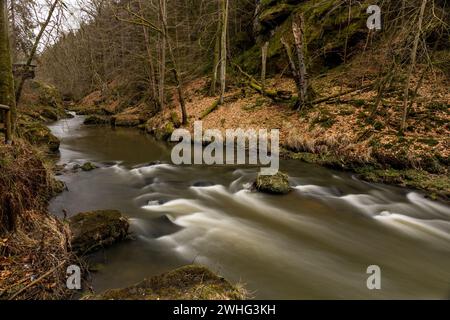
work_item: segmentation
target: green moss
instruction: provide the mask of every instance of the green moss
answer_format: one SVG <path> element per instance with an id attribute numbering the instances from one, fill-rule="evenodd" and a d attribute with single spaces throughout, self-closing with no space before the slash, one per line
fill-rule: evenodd
<path id="1" fill-rule="evenodd" d="M 80 254 L 86 254 L 102 247 L 108 246 L 127 237 L 128 233 L 129 223 L 118 210 L 101 210 L 97 211 L 87 212 L 77 214 L 68 221 L 72 232 L 72 237 L 71 241 L 73 250 Z"/>
<path id="2" fill-rule="evenodd" d="M 94 170 L 97 168 L 95 165 L 90 162 L 85 162 L 87 163 L 84 163 L 81 167 L 82 170 L 86 172 Z"/>
<path id="3" fill-rule="evenodd" d="M 155 137 L 159 140 L 168 140 L 171 136 L 173 132 L 175 129 L 175 127 L 173 123 L 169 121 L 162 127 L 156 129 L 154 133 Z"/>
<path id="4" fill-rule="evenodd" d="M 439 144 L 439 141 L 436 140 L 432 138 L 421 138 L 423 139 L 418 139 L 417 141 L 430 146 L 435 146 Z"/>
<path id="5" fill-rule="evenodd" d="M 286 194 L 290 192 L 291 188 L 289 183 L 289 179 L 288 175 L 281 172 L 279 172 L 275 175 L 270 176 L 264 175 L 258 175 L 255 185 L 256 189 L 261 192 L 265 193 L 274 194 Z"/>
<path id="6" fill-rule="evenodd" d="M 425 191 L 429 194 L 433 194 L 435 197 L 446 200 L 450 200 L 450 177 L 445 174 L 434 174 L 421 170 L 409 169 L 405 170 L 387 169 L 378 169 L 371 166 L 367 166 L 356 169 L 356 171 L 362 179 L 372 182 L 393 184 Z"/>
<path id="7" fill-rule="evenodd" d="M 207 269 L 203 267 L 195 265 L 189 265 L 161 275 L 152 277 L 128 288 L 110 290 L 98 295 L 89 295 L 84 297 L 84 299 L 95 300 L 242 300 L 246 298 L 246 292 L 241 288 L 232 285 L 223 278 L 216 275 Z"/>
<path id="8" fill-rule="evenodd" d="M 60 93 L 57 88 L 48 84 L 38 81 L 31 81 L 30 84 L 31 89 L 38 94 L 38 103 L 43 106 L 57 108 L 61 108 L 62 104 L 62 97 Z"/>
<path id="9" fill-rule="evenodd" d="M 311 126 L 317 125 L 321 125 L 320 126 L 327 129 L 332 127 L 336 122 L 332 115 L 326 112 L 323 112 L 311 121 Z"/>
<path id="10" fill-rule="evenodd" d="M 382 122 L 378 121 L 375 121 L 373 125 L 374 129 L 377 130 L 382 130 L 385 126 Z"/>
<path id="11" fill-rule="evenodd" d="M 59 139 L 52 134 L 49 128 L 42 124 L 38 122 L 32 121 L 34 122 L 28 121 L 24 122 L 19 122 L 19 135 L 24 138 L 32 144 L 39 146 L 45 146 L 51 152 L 57 152 L 59 149 L 60 143 Z"/>
<path id="12" fill-rule="evenodd" d="M 175 128 L 179 128 L 180 127 L 182 123 L 180 117 L 179 117 L 177 112 L 173 111 L 172 113 L 171 111 L 170 117 L 171 121 L 173 124 Z"/>
<path id="13" fill-rule="evenodd" d="M 56 121 L 58 120 L 58 116 L 56 112 L 56 111 L 51 108 L 47 107 L 46 107 L 41 110 L 40 115 L 47 119 L 51 120 L 52 121 Z"/>
<path id="14" fill-rule="evenodd" d="M 294 8 L 294 6 L 284 3 L 283 3 L 270 7 L 265 10 L 264 9 L 260 15 L 259 14 L 259 19 L 260 23 L 268 25 L 273 26 L 287 18 Z"/>

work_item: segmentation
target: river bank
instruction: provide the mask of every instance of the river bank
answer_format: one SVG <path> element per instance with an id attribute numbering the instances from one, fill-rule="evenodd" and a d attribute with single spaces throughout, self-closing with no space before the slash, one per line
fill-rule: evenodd
<path id="1" fill-rule="evenodd" d="M 422 296 L 443 297 L 447 289 L 445 281 L 448 261 L 446 253 L 448 249 L 447 232 L 448 206 L 425 198 L 419 192 L 387 185 L 367 183 L 344 171 L 337 171 L 295 160 L 281 159 L 280 169 L 288 175 L 292 191 L 285 195 L 267 195 L 251 190 L 260 168 L 241 166 L 175 166 L 170 163 L 171 146 L 133 128 L 117 128 L 113 130 L 108 126 L 83 126 L 85 116 L 77 116 L 73 119 L 60 121 L 50 126 L 51 131 L 61 139 L 61 156 L 58 164 L 67 166 L 68 170 L 59 177 L 67 186 L 68 190 L 52 200 L 49 210 L 62 218 L 64 209 L 68 216 L 87 211 L 115 208 L 128 217 L 135 240 L 120 243 L 91 256 L 97 272 L 93 273 L 92 285 L 96 292 L 127 288 L 150 275 L 164 274 L 179 267 L 194 262 L 222 275 L 232 283 L 243 283 L 248 291 L 257 299 L 313 299 L 342 297 L 344 291 L 346 298 L 392 298 Z M 366 290 L 366 267 L 374 262 L 384 269 L 384 291 L 377 293 Z M 88 172 L 69 169 L 89 161 L 98 168 Z"/>
<path id="2" fill-rule="evenodd" d="M 62 169 L 57 166 L 60 141 L 48 128 L 49 121 L 73 118 L 73 115 L 65 112 L 60 102 L 56 102 L 43 109 L 41 114 L 34 112 L 35 106 L 28 104 L 20 115 L 18 123 L 18 134 L 12 146 L 0 145 L 0 216 L 1 220 L 0 255 L 0 299 L 60 300 L 80 297 L 79 293 L 68 288 L 66 284 L 67 275 L 66 270 L 71 265 L 78 265 L 83 273 L 83 290 L 89 293 L 90 272 L 91 267 L 86 254 L 101 250 L 123 240 L 127 237 L 128 222 L 117 212 L 118 217 L 90 212 L 80 213 L 69 219 L 65 216 L 59 218 L 48 211 L 48 205 L 52 198 L 68 189 L 62 181 L 55 178 L 55 173 Z M 190 283 L 192 291 L 175 283 L 166 286 L 162 283 L 155 292 L 153 287 L 148 287 L 146 299 L 184 299 L 188 298 L 229 299 L 244 299 L 246 294 L 244 289 L 234 287 L 224 279 L 203 268 L 201 274 L 208 274 L 211 284 L 207 283 L 195 276 L 201 267 L 192 266 L 181 270 L 173 270 L 170 276 Z M 133 295 L 124 293 L 120 294 L 120 299 L 131 299 Z M 77 170 L 88 171 L 95 169 L 92 165 L 89 170 L 85 169 L 88 162 Z M 199 288 L 208 290 L 205 294 L 197 295 Z M 102 299 L 98 291 L 95 299 Z M 162 296 L 157 292 L 166 292 Z M 150 278 L 149 283 L 155 282 Z"/>
<path id="3" fill-rule="evenodd" d="M 186 92 L 189 99 L 186 107 L 191 120 L 185 128 L 193 132 L 193 121 L 201 120 L 204 130 L 217 129 L 223 132 L 227 129 L 279 129 L 283 157 L 320 165 L 335 169 L 351 171 L 366 181 L 391 184 L 423 191 L 432 199 L 438 199 L 448 202 L 450 198 L 449 157 L 450 146 L 448 140 L 450 115 L 449 111 L 450 97 L 444 86 L 433 89 L 439 91 L 440 100 L 435 102 L 432 115 L 425 112 L 429 106 L 425 104 L 418 104 L 411 115 L 415 122 L 404 135 L 395 132 L 399 103 L 398 97 L 392 96 L 384 101 L 383 108 L 368 122 L 373 101 L 376 97 L 376 92 L 370 90 L 341 96 L 338 100 L 317 105 L 313 110 L 306 109 L 300 113 L 244 87 L 237 87 L 229 90 L 224 105 L 205 115 L 205 111 L 216 102 L 217 97 L 207 95 L 208 79 L 198 79 L 186 85 Z M 153 113 L 145 103 L 136 106 L 128 107 L 127 103 L 96 91 L 72 107 L 79 113 L 89 115 L 85 123 L 92 125 L 112 124 L 118 127 L 136 127 L 143 130 L 161 140 L 168 140 L 174 129 L 181 127 L 181 114 L 175 106 L 177 102 L 175 95 L 169 107 L 159 113 Z M 320 86 L 326 89 L 328 95 L 348 89 L 332 84 L 339 81 L 331 75 L 321 81 Z M 286 91 L 293 90 L 293 81 L 285 78 L 275 78 L 268 81 L 269 85 Z M 425 86 L 420 92 L 425 102 L 430 88 Z M 114 92 L 116 84 L 111 84 L 110 92 Z M 382 120 L 388 118 L 388 123 Z"/>
<path id="4" fill-rule="evenodd" d="M 309 282 L 294 276 L 292 271 L 299 268 L 319 283 L 325 281 L 323 277 L 308 270 L 305 264 L 312 263 L 322 265 L 313 252 L 332 256 L 341 251 L 330 244 L 316 232 L 310 233 L 310 228 L 332 230 L 334 241 L 338 241 L 335 233 L 350 233 L 359 239 L 358 232 L 371 233 L 380 241 L 379 232 L 402 247 L 409 261 L 422 261 L 416 247 L 428 246 L 427 241 L 434 241 L 440 252 L 446 248 L 441 225 L 437 228 L 427 222 L 432 216 L 445 217 L 446 207 L 438 203 L 429 202 L 416 193 L 352 181 L 348 175 L 317 168 L 308 157 L 325 158 L 307 153 L 297 153 L 283 158 L 282 169 L 287 171 L 294 192 L 281 198 L 259 198 L 258 194 L 249 193 L 245 186 L 255 182 L 255 169 L 229 168 L 178 168 L 170 165 L 170 149 L 165 142 L 158 142 L 134 129 L 122 129 L 112 130 L 108 127 L 82 125 L 86 118 L 76 116 L 50 124 L 50 130 L 42 122 L 38 125 L 46 128 L 46 139 L 33 141 L 37 147 L 40 143 L 44 156 L 51 155 L 53 141 L 57 140 L 61 150 L 57 165 L 59 178 L 65 185 L 66 190 L 50 202 L 49 210 L 63 221 L 64 215 L 73 216 L 80 212 L 112 208 L 121 210 L 129 218 L 132 231 L 136 236 L 135 241 L 120 243 L 93 255 L 90 263 L 96 292 L 105 292 L 107 297 L 123 298 L 127 291 L 144 290 L 149 298 L 153 296 L 146 282 L 130 287 L 150 275 L 166 274 L 182 265 L 198 262 L 225 276 L 234 283 L 249 282 L 249 290 L 259 297 L 324 297 L 324 293 Z M 269 263 L 273 254 L 256 244 L 262 241 L 260 232 L 267 233 L 263 238 L 278 239 L 272 249 L 280 247 L 302 248 L 301 253 L 311 252 L 307 259 L 280 256 L 276 258 L 288 266 L 285 270 Z M 396 285 L 386 292 L 387 296 L 408 296 L 408 287 L 437 296 L 441 289 L 437 284 L 440 277 L 428 274 L 425 288 L 411 279 L 411 286 Z M 357 251 L 358 261 L 371 261 L 370 255 L 376 255 L 374 259 L 392 267 L 384 254 L 367 249 L 372 245 L 362 238 L 356 241 L 363 242 Z M 256 231 L 252 225 L 245 223 L 243 233 L 248 234 L 246 240 L 238 236 L 239 224 L 249 219 L 249 212 L 265 225 L 265 230 Z M 339 284 L 355 291 L 355 297 L 365 297 L 366 293 L 349 276 Z M 397 231 L 420 234 L 423 228 L 433 235 L 426 240 L 401 236 Z M 257 265 L 249 265 L 240 258 L 248 255 L 247 247 L 258 253 Z M 396 283 L 396 277 L 410 277 L 414 272 L 409 267 L 407 273 L 395 266 L 395 273 L 387 280 Z M 42 286 L 32 287 L 35 295 L 44 292 L 47 297 L 55 297 L 41 279 Z M 345 263 L 336 270 L 328 270 L 332 274 L 347 269 L 348 275 L 358 271 Z M 35 128 L 38 124 L 29 116 L 30 123 L 21 123 L 20 128 Z M 285 236 L 293 236 L 292 243 L 278 238 L 279 228 Z M 361 217 L 368 214 L 383 223 L 378 225 Z M 243 241 L 247 244 L 241 249 L 229 245 Z M 264 269 L 254 275 L 248 270 L 254 270 L 265 264 Z M 353 219 L 346 221 L 347 209 L 354 213 Z M 82 170 L 85 163 L 91 163 L 92 170 Z M 335 223 L 342 224 L 353 231 L 337 228 Z M 23 297 L 33 291 L 25 290 L 15 298 Z M 190 284 L 192 288 L 202 288 L 202 283 Z M 221 243 L 220 247 L 209 248 L 210 243 Z M 233 218 L 236 213 L 241 221 L 236 225 Z M 119 278 L 116 274 L 117 270 L 127 270 Z M 353 254 L 344 249 L 345 260 Z M 351 226 L 364 224 L 364 231 Z M 435 271 L 439 273 L 440 265 L 447 262 L 440 261 Z M 310 219 L 312 224 L 305 228 L 303 224 Z M 193 231 L 204 228 L 215 232 Z M 224 296 L 214 291 L 211 297 Z M 61 225 L 61 220 L 56 219 L 53 225 Z M 232 241 L 224 235 L 235 235 Z M 234 209 L 230 213 L 226 208 L 230 205 Z M 418 228 L 405 227 L 411 223 Z M 101 294 L 90 298 L 101 299 Z M 387 224 L 392 226 L 386 229 L 382 225 Z M 59 157 L 51 156 L 53 162 Z M 221 205 L 223 199 L 228 206 Z M 13 287 L 12 295 L 18 291 Z"/>

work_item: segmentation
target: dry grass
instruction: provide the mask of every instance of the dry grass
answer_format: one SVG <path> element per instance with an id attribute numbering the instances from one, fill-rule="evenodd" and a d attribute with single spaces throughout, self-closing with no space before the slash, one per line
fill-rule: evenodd
<path id="1" fill-rule="evenodd" d="M 69 294 L 65 288 L 65 267 L 73 258 L 69 252 L 70 247 L 67 226 L 46 212 L 47 200 L 53 195 L 57 186 L 45 163 L 35 150 L 27 143 L 17 139 L 14 146 L 0 146 L 0 299 L 56 299 L 65 297 Z"/>
<path id="2" fill-rule="evenodd" d="M 203 129 L 219 129 L 223 131 L 236 128 L 249 129 L 280 129 L 280 145 L 290 150 L 334 157 L 338 160 L 354 165 L 379 163 L 388 165 L 397 163 L 406 168 L 423 168 L 428 170 L 433 159 L 448 159 L 450 155 L 449 137 L 450 133 L 450 93 L 448 89 L 450 81 L 443 73 L 436 69 L 427 73 L 408 118 L 408 129 L 403 137 L 398 135 L 402 105 L 402 79 L 398 79 L 395 85 L 385 95 L 373 119 L 368 121 L 377 93 L 374 89 L 345 95 L 336 100 L 314 106 L 300 113 L 290 109 L 288 105 L 276 103 L 271 100 L 256 93 L 248 88 L 230 87 L 225 97 L 230 100 L 203 119 Z M 317 98 L 330 96 L 376 80 L 378 69 L 374 64 L 362 63 L 361 59 L 356 59 L 343 69 L 330 71 L 327 75 L 313 79 L 313 86 L 317 94 Z M 187 109 L 190 120 L 187 129 L 193 131 L 193 123 L 219 98 L 207 96 L 208 82 L 205 77 L 191 82 L 185 86 L 187 101 Z M 167 108 L 150 121 L 154 127 L 164 127 L 174 114 L 182 117 L 174 93 L 174 100 L 171 107 Z M 295 92 L 295 85 L 291 79 L 279 76 L 268 81 L 268 86 L 282 90 L 289 90 Z M 413 89 L 424 67 L 418 66 L 417 77 L 413 79 Z M 240 94 L 239 100 L 231 98 Z"/>
<path id="3" fill-rule="evenodd" d="M 241 284 L 236 285 L 232 285 L 225 279 L 216 275 L 204 267 L 196 265 L 190 265 L 147 279 L 133 286 L 126 288 L 109 290 L 101 294 L 83 297 L 87 300 L 243 300 L 249 297 L 248 293 Z"/>

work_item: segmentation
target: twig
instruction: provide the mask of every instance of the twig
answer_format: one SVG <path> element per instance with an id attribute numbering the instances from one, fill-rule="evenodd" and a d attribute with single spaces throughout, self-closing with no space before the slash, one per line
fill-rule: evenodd
<path id="1" fill-rule="evenodd" d="M 9 300 L 13 300 L 24 291 L 29 288 L 35 285 L 44 279 L 55 271 L 63 265 L 66 261 L 63 261 L 54 268 L 49 271 L 40 277 L 23 288 L 10 297 Z"/>

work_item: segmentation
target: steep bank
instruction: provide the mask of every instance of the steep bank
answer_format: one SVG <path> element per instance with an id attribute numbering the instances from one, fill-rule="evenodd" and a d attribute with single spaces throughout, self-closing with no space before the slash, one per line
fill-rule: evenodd
<path id="1" fill-rule="evenodd" d="M 68 95 L 81 100 L 74 108 L 80 113 L 92 115 L 87 123 L 141 128 L 165 141 L 174 129 L 181 126 L 183 107 L 187 112 L 187 127 L 192 128 L 193 121 L 203 119 L 205 129 L 252 128 L 280 129 L 285 156 L 336 168 L 356 171 L 367 180 L 392 183 L 424 190 L 433 198 L 448 199 L 449 131 L 449 71 L 450 54 L 448 25 L 450 17 L 444 0 L 432 4 L 416 0 L 399 7 L 397 1 L 384 1 L 379 4 L 382 15 L 382 29 L 374 31 L 367 26 L 371 1 L 339 2 L 331 0 L 310 1 L 286 0 L 234 1 L 230 4 L 229 30 L 223 30 L 222 13 L 227 8 L 217 8 L 214 3 L 193 2 L 189 11 L 170 4 L 168 17 L 170 46 L 155 34 L 130 21 L 109 22 L 120 7 L 110 3 L 85 29 L 100 34 L 107 28 L 114 26 L 118 33 L 109 37 L 92 37 L 87 41 L 83 29 L 61 40 L 43 54 L 42 72 Z M 158 8 L 144 4 L 139 10 L 145 20 L 157 24 Z M 219 87 L 225 91 L 224 104 L 219 107 Z M 66 63 L 55 64 L 54 56 L 70 58 Z M 82 72 L 61 72 L 61 67 L 82 69 Z M 170 59 L 164 59 L 166 51 L 174 53 Z M 227 31 L 230 41 L 223 41 L 225 35 L 222 31 Z M 110 53 L 109 47 L 122 49 Z M 131 12 L 122 12 L 126 18 Z"/>
<path id="2" fill-rule="evenodd" d="M 61 190 L 61 184 L 54 180 L 51 171 L 51 165 L 45 157 L 45 152 L 40 151 L 24 140 L 17 139 L 12 147 L 0 145 L 0 214 L 1 221 L 0 240 L 0 299 L 59 299 L 71 297 L 71 292 L 65 287 L 66 267 L 74 262 L 74 258 L 70 251 L 69 231 L 66 225 L 61 221 L 47 212 L 47 207 L 49 199 Z"/>
<path id="3" fill-rule="evenodd" d="M 283 103 L 276 102 L 245 86 L 230 87 L 225 99 L 226 103 L 204 117 L 205 113 L 217 99 L 208 95 L 208 80 L 204 78 L 191 82 L 185 89 L 188 97 L 187 108 L 191 120 L 186 127 L 192 131 L 194 121 L 203 120 L 203 129 L 217 129 L 222 130 L 239 128 L 246 129 L 280 129 L 280 142 L 283 149 L 282 156 L 337 169 L 354 171 L 367 181 L 393 184 L 425 191 L 431 198 L 450 199 L 449 158 L 449 147 L 450 94 L 447 89 L 450 80 L 442 76 L 438 86 L 425 85 L 419 92 L 422 101 L 416 105 L 411 113 L 409 130 L 403 136 L 397 133 L 401 102 L 400 97 L 393 95 L 383 101 L 383 107 L 368 121 L 376 95 L 375 91 L 369 89 L 352 93 L 298 112 Z M 83 113 L 100 114 L 109 123 L 111 117 L 134 117 L 139 120 L 132 126 L 141 128 L 160 139 L 167 140 L 175 128 L 181 127 L 181 114 L 176 107 L 176 103 L 148 119 L 148 110 L 142 107 L 125 108 L 115 116 L 107 115 L 104 111 L 110 101 L 97 92 L 94 100 L 92 94 L 75 108 Z M 325 97 L 352 88 L 338 84 L 341 74 L 337 72 L 316 82 L 317 94 Z M 294 82 L 287 78 L 273 78 L 268 82 L 270 87 L 293 91 Z M 436 95 L 440 98 L 433 98 L 430 94 Z"/>
<path id="4" fill-rule="evenodd" d="M 76 292 L 66 287 L 67 267 L 73 264 L 85 266 L 85 254 L 102 249 L 126 238 L 128 234 L 128 222 L 120 213 L 114 210 L 98 212 L 89 212 L 81 213 L 69 220 L 57 218 L 48 212 L 49 199 L 66 190 L 65 184 L 54 178 L 55 160 L 58 156 L 60 141 L 54 136 L 46 125 L 51 121 L 71 117 L 65 110 L 66 105 L 55 88 L 41 83 L 32 83 L 26 86 L 23 102 L 19 109 L 18 136 L 12 146 L 0 144 L 0 299 L 34 300 L 49 299 L 67 299 L 73 297 Z M 210 290 L 211 298 L 236 299 L 245 297 L 236 288 L 204 268 L 193 266 L 181 272 L 172 272 L 183 283 L 190 283 L 192 287 L 174 286 L 162 282 L 158 289 L 172 294 L 172 298 L 185 299 L 207 297 L 198 293 L 199 286 Z M 197 277 L 199 273 L 209 277 L 205 283 Z M 88 163 L 78 169 L 86 172 Z M 118 299 L 131 298 L 124 295 Z"/>

